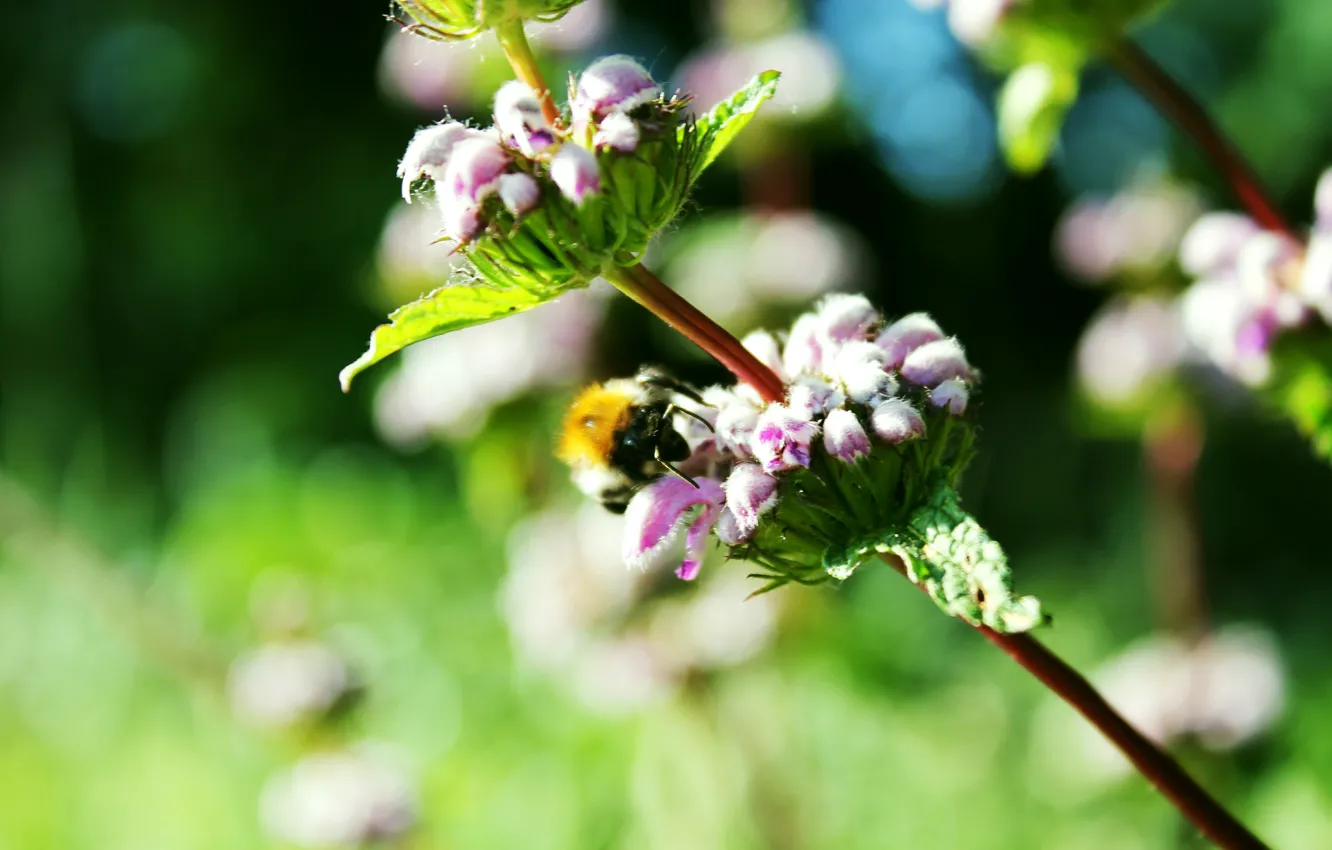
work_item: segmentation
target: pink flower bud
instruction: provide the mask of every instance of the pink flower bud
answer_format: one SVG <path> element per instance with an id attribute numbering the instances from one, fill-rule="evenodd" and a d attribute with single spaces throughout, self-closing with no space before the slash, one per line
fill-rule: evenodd
<path id="1" fill-rule="evenodd" d="M 599 166 L 593 154 L 575 144 L 564 144 L 551 160 L 551 177 L 565 197 L 577 206 L 581 206 L 590 196 L 599 192 L 601 188 L 601 180 Z"/>
<path id="2" fill-rule="evenodd" d="M 829 455 L 847 463 L 852 463 L 871 452 L 871 448 L 867 434 L 856 415 L 849 410 L 841 408 L 830 411 L 823 424 L 824 446 Z"/>
<path id="3" fill-rule="evenodd" d="M 1207 276 L 1232 269 L 1241 251 L 1249 239 L 1261 232 L 1257 224 L 1247 216 L 1225 212 L 1216 212 L 1202 216 L 1191 226 L 1181 241 L 1179 252 L 1179 263 L 1187 274 L 1199 277 Z"/>
<path id="4" fill-rule="evenodd" d="M 458 142 L 477 135 L 477 131 L 471 130 L 459 122 L 449 121 L 421 129 L 413 136 L 398 167 L 397 176 L 402 179 L 402 192 L 404 200 L 410 202 L 411 183 L 424 176 L 436 182 L 442 181 L 451 155 Z"/>
<path id="5" fill-rule="evenodd" d="M 785 372 L 783 366 L 779 344 L 772 334 L 763 330 L 758 330 L 750 333 L 742 339 L 742 346 L 751 353 L 762 363 L 769 368 L 780 378 L 785 379 Z"/>
<path id="6" fill-rule="evenodd" d="M 540 190 L 536 180 L 527 174 L 519 173 L 511 173 L 500 176 L 498 191 L 501 200 L 508 211 L 516 216 L 520 216 L 536 207 L 540 199 Z"/>
<path id="7" fill-rule="evenodd" d="M 736 521 L 736 531 L 742 540 L 748 539 L 756 530 L 761 517 L 776 507 L 779 501 L 778 480 L 764 471 L 755 463 L 740 463 L 734 467 L 724 486 L 726 497 L 726 505 Z"/>
<path id="8" fill-rule="evenodd" d="M 587 116 L 599 119 L 613 112 L 630 112 L 660 97 L 661 89 L 639 63 L 626 55 L 612 55 L 598 60 L 586 69 L 580 77 L 571 106 L 575 116 Z"/>
<path id="9" fill-rule="evenodd" d="M 931 404 L 936 407 L 945 408 L 953 415 L 960 416 L 964 414 L 969 400 L 969 391 L 965 382 L 957 378 L 951 378 L 944 381 L 930 391 L 929 398 Z"/>
<path id="10" fill-rule="evenodd" d="M 517 148 L 525 155 L 530 157 L 553 145 L 556 139 L 553 129 L 545 119 L 536 93 L 526 84 L 518 80 L 512 80 L 501 87 L 495 96 L 494 103 L 495 126 L 503 142 Z"/>
<path id="11" fill-rule="evenodd" d="M 887 354 L 874 343 L 866 341 L 849 342 L 837 352 L 829 372 L 841 385 L 850 399 L 858 403 L 865 404 L 896 394 L 898 387 L 896 379 L 886 371 Z"/>
<path id="12" fill-rule="evenodd" d="M 925 313 L 914 313 L 903 317 L 887 327 L 876 339 L 876 344 L 887 353 L 886 369 L 898 369 L 910 353 L 921 346 L 944 338 L 944 334 L 937 324 Z"/>
<path id="13" fill-rule="evenodd" d="M 919 412 L 908 402 L 900 398 L 889 398 L 872 410 L 870 423 L 873 430 L 879 437 L 892 444 L 897 444 L 923 436 L 925 432 L 925 423 Z"/>
<path id="14" fill-rule="evenodd" d="M 690 580 L 697 576 L 707 535 L 719 518 L 726 497 L 720 482 L 709 478 L 695 478 L 697 486 L 676 476 L 666 476 L 650 483 L 637 492 L 628 505 L 625 515 L 626 526 L 622 552 L 624 560 L 628 566 L 644 569 L 656 561 L 677 538 L 689 511 L 698 507 L 702 508 L 688 526 L 685 543 L 685 558 L 676 573 L 681 579 Z"/>
<path id="15" fill-rule="evenodd" d="M 703 393 L 704 401 L 716 409 L 715 431 L 717 448 L 740 457 L 750 457 L 750 443 L 759 418 L 760 408 L 750 400 L 742 397 L 739 393 L 718 388 L 710 388 Z"/>
<path id="16" fill-rule="evenodd" d="M 456 242 L 465 243 L 473 239 L 481 229 L 480 214 L 480 207 L 463 199 L 452 198 L 445 200 L 441 207 L 444 233 Z"/>
<path id="17" fill-rule="evenodd" d="M 442 185 L 445 197 L 440 198 L 443 203 L 448 203 L 450 199 L 476 205 L 498 189 L 500 177 L 508 166 L 510 159 L 495 141 L 487 137 L 477 137 L 462 140 L 456 144 L 450 157 Z"/>
<path id="18" fill-rule="evenodd" d="M 836 293 L 827 296 L 821 301 L 817 309 L 818 318 L 824 335 L 835 343 L 841 343 L 857 340 L 863 340 L 869 332 L 879 321 L 879 314 L 864 296 L 852 294 Z"/>
<path id="19" fill-rule="evenodd" d="M 921 386 L 933 387 L 950 378 L 971 379 L 973 375 L 962 348 L 955 338 L 949 338 L 927 343 L 911 352 L 902 364 L 900 374 L 908 380 Z"/>
<path id="20" fill-rule="evenodd" d="M 802 374 L 816 374 L 822 369 L 824 352 L 824 341 L 821 334 L 821 324 L 816 314 L 805 314 L 800 316 L 792 326 L 783 354 L 783 361 L 787 375 L 793 377 Z"/>
<path id="21" fill-rule="evenodd" d="M 808 467 L 811 459 L 810 450 L 812 439 L 820 432 L 817 424 L 801 417 L 785 405 L 771 404 L 760 416 L 750 445 L 754 455 L 767 472 L 778 472 L 799 467 Z"/>
<path id="22" fill-rule="evenodd" d="M 625 113 L 616 112 L 607 116 L 600 124 L 593 138 L 594 146 L 598 148 L 607 147 L 622 153 L 629 153 L 636 149 L 640 140 L 640 132 L 637 123 Z"/>
<path id="23" fill-rule="evenodd" d="M 788 388 L 787 405 L 800 416 L 807 419 L 815 419 L 842 405 L 845 401 L 845 396 L 832 385 L 823 379 L 812 376 L 801 376 Z"/>

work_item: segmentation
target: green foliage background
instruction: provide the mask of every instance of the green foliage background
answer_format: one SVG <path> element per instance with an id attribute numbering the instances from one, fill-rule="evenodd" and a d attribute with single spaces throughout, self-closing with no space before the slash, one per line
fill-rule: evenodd
<path id="1" fill-rule="evenodd" d="M 1042 735 L 1064 712 L 1008 661 L 892 574 L 865 570 L 843 588 L 804 590 L 776 645 L 743 669 L 690 683 L 675 699 L 625 719 L 589 715 L 554 684 L 516 671 L 495 601 L 508 525 L 540 501 L 572 497 L 545 449 L 561 397 L 512 404 L 476 442 L 405 457 L 382 446 L 369 422 L 372 375 L 345 397 L 335 378 L 385 311 L 375 300 L 371 260 L 385 213 L 398 193 L 392 169 L 418 118 L 390 107 L 374 83 L 384 30 L 378 5 L 335 1 L 292 12 L 252 0 L 214 5 L 117 0 L 60 7 L 10 5 L 0 31 L 0 469 L 0 795 L 0 847 L 225 848 L 267 846 L 254 813 L 261 784 L 294 750 L 236 726 L 216 690 L 226 660 L 255 641 L 249 614 L 255 581 L 297 576 L 312 589 L 317 622 L 363 669 L 370 691 L 352 731 L 407 748 L 421 765 L 424 825 L 411 846 L 438 848 L 1170 848 L 1195 845 L 1166 804 L 1137 779 L 1087 791 L 1068 781 L 1067 753 Z M 963 487 L 968 507 L 1007 549 L 1023 590 L 1040 595 L 1057 619 L 1043 638 L 1079 667 L 1092 668 L 1153 628 L 1146 488 L 1137 444 L 1085 437 L 1074 411 L 1069 352 L 1101 295 L 1069 286 L 1049 262 L 1050 229 L 1066 200 L 1048 175 L 1008 183 L 992 201 L 965 210 L 923 207 L 896 190 L 866 145 L 815 156 L 811 173 L 817 205 L 848 220 L 874 247 L 880 272 L 870 294 L 891 313 L 926 309 L 962 338 L 986 377 L 981 455 Z M 1271 736 L 1227 758 L 1184 752 L 1193 770 L 1276 847 L 1332 846 L 1332 583 L 1326 538 L 1332 476 L 1290 427 L 1234 401 L 1209 408 L 1198 495 L 1213 621 L 1261 623 L 1277 635 L 1287 665 L 1289 709 Z M 1318 0 L 1192 2 L 1228 63 L 1219 114 L 1298 210 L 1332 149 L 1332 7 Z M 645 357 L 668 360 L 697 381 L 720 377 L 706 365 L 651 346 L 650 320 L 621 298 L 600 348 L 606 373 L 624 373 Z M 668 62 L 701 39 L 697 21 L 662 4 L 622 3 L 634 52 Z M 717 167 L 697 194 L 702 210 L 736 205 L 735 174 Z"/>

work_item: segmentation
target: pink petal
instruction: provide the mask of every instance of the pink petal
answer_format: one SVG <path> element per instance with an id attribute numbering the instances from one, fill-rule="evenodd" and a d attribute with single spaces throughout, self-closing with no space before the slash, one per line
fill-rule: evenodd
<path id="1" fill-rule="evenodd" d="M 626 522 L 622 553 L 627 565 L 643 569 L 655 561 L 673 542 L 681 529 L 681 521 L 690 509 L 703 504 L 706 508 L 691 527 L 691 536 L 701 520 L 707 519 L 700 533 L 704 534 L 716 520 L 718 510 L 725 500 L 721 482 L 707 478 L 696 478 L 697 488 L 683 479 L 673 476 L 665 476 L 643 487 L 631 500 L 625 515 Z M 695 541 L 700 547 L 702 541 Z"/>

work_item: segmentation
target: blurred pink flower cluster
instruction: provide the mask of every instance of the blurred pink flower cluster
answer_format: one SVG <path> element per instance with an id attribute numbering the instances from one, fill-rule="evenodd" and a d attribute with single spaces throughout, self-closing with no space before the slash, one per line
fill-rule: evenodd
<path id="1" fill-rule="evenodd" d="M 1072 275 L 1091 283 L 1116 278 L 1141 291 L 1113 299 L 1090 323 L 1079 346 L 1077 365 L 1082 384 L 1096 400 L 1113 406 L 1127 404 L 1147 394 L 1153 384 L 1187 361 L 1207 365 L 1248 386 L 1262 386 L 1271 374 L 1270 348 L 1282 331 L 1306 325 L 1315 315 L 1332 322 L 1332 170 L 1322 176 L 1315 196 L 1315 219 L 1307 246 L 1283 234 L 1264 230 L 1248 216 L 1229 212 L 1200 213 L 1201 208 L 1194 194 L 1175 187 L 1141 182 L 1110 200 L 1086 200 L 1074 205 L 1061 222 L 1056 235 L 1056 254 Z M 1172 259 L 1191 281 L 1180 295 L 1165 295 Z"/>
<path id="2" fill-rule="evenodd" d="M 736 571 L 720 571 L 694 594 L 661 596 L 661 573 L 626 568 L 619 550 L 626 520 L 590 503 L 577 510 L 553 509 L 528 517 L 511 532 L 507 570 L 499 603 L 519 664 L 553 679 L 587 708 L 606 715 L 630 712 L 669 696 L 690 673 L 738 665 L 762 651 L 771 640 L 780 611 L 780 598 L 770 594 L 746 600 L 753 587 Z"/>

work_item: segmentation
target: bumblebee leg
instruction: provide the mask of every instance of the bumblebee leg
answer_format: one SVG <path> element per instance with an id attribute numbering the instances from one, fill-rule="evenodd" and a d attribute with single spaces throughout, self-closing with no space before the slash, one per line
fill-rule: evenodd
<path id="1" fill-rule="evenodd" d="M 702 416 L 696 412 L 670 402 L 667 407 L 663 418 L 668 420 L 672 414 L 678 412 L 686 415 L 700 422 L 712 432 L 715 433 L 715 427 Z"/>
<path id="2" fill-rule="evenodd" d="M 699 486 L 695 480 L 682 472 L 674 465 L 670 462 L 663 459 L 660 454 L 660 445 L 654 447 L 654 459 L 665 468 L 675 475 L 684 480 L 698 490 Z"/>

